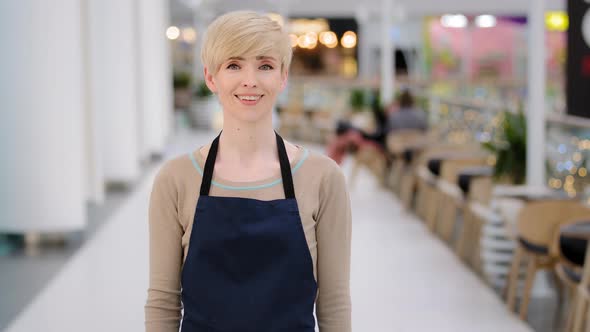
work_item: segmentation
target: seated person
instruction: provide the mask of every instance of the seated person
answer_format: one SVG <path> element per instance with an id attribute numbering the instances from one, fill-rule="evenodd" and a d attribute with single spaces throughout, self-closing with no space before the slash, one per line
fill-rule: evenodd
<path id="1" fill-rule="evenodd" d="M 414 106 L 414 100 L 411 94 L 408 90 L 404 90 L 399 97 L 399 109 L 389 114 L 386 127 L 387 127 L 387 133 L 390 133 L 400 129 L 415 129 L 425 131 L 428 127 L 427 118 L 426 114 L 423 110 L 419 109 Z"/>
<path id="2" fill-rule="evenodd" d="M 427 130 L 427 118 L 425 112 L 414 107 L 414 100 L 411 94 L 408 90 L 404 90 L 398 98 L 397 105 L 393 105 L 386 116 L 377 103 L 373 103 L 372 110 L 376 120 L 377 128 L 374 133 L 367 133 L 360 129 L 353 126 L 346 122 L 339 122 L 337 126 L 335 137 L 327 143 L 326 154 L 340 165 L 345 157 L 347 151 L 355 151 L 365 146 L 371 146 L 383 152 L 385 151 L 385 143 L 387 135 L 391 132 L 401 129 L 410 129 Z"/>

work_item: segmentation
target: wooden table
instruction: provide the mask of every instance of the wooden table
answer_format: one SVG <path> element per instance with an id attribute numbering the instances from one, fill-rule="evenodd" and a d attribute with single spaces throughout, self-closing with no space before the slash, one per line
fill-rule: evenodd
<path id="1" fill-rule="evenodd" d="M 520 199 L 524 201 L 555 200 L 553 199 L 571 199 L 565 193 L 553 190 L 543 186 L 532 186 L 520 185 L 516 186 L 510 185 L 499 185 L 494 187 L 493 197 L 502 197 Z"/>

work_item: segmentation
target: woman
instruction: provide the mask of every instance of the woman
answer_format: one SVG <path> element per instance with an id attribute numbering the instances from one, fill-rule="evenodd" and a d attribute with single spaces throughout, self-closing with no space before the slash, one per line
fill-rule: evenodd
<path id="1" fill-rule="evenodd" d="M 277 23 L 260 14 L 240 11 L 221 16 L 210 25 L 204 38 L 201 54 L 207 86 L 216 94 L 223 109 L 224 124 L 221 134 L 210 144 L 166 163 L 156 176 L 150 200 L 149 218 L 150 232 L 150 282 L 146 310 L 146 331 L 177 331 L 180 325 L 183 332 L 220 331 L 243 332 L 313 332 L 315 327 L 314 303 L 320 332 L 351 332 L 350 269 L 351 213 L 345 180 L 338 166 L 328 158 L 283 140 L 272 128 L 272 108 L 278 95 L 285 87 L 292 53 L 288 37 Z"/>

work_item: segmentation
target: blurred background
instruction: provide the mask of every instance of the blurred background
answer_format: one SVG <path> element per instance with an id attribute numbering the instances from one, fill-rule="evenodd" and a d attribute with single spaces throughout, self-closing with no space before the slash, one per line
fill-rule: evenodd
<path id="1" fill-rule="evenodd" d="M 230 10 L 251 9 L 266 13 L 289 32 L 294 54 L 288 85 L 273 110 L 275 129 L 288 140 L 329 156 L 340 164 L 348 182 L 353 208 L 352 298 L 354 331 L 584 331 L 587 325 L 590 279 L 590 263 L 585 264 L 590 227 L 590 3 L 586 0 L 364 0 L 315 1 L 307 0 L 25 0 L 0 2 L 0 154 L 0 331 L 142 331 L 148 283 L 148 254 L 147 205 L 155 172 L 167 160 L 190 152 L 212 140 L 223 124 L 221 107 L 204 85 L 199 53 L 203 31 L 214 18 Z"/>

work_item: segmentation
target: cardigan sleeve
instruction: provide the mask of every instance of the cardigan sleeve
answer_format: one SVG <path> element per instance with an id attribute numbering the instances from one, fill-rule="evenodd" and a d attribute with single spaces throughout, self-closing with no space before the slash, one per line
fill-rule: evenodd
<path id="1" fill-rule="evenodd" d="M 352 222 L 350 200 L 345 178 L 341 170 L 336 164 L 332 162 L 332 166 L 322 180 L 320 186 L 316 234 L 318 246 L 318 297 L 316 305 L 318 324 L 321 332 L 352 332 L 351 321 L 350 272 Z"/>
<path id="2" fill-rule="evenodd" d="M 147 300 L 145 307 L 145 328 L 147 332 L 178 332 L 181 318 L 181 304 L 180 279 L 183 257 L 183 253 L 181 241 L 184 231 L 179 221 L 179 196 L 172 172 L 169 165 L 164 165 L 155 178 L 150 198 L 149 212 L 149 284 Z"/>

